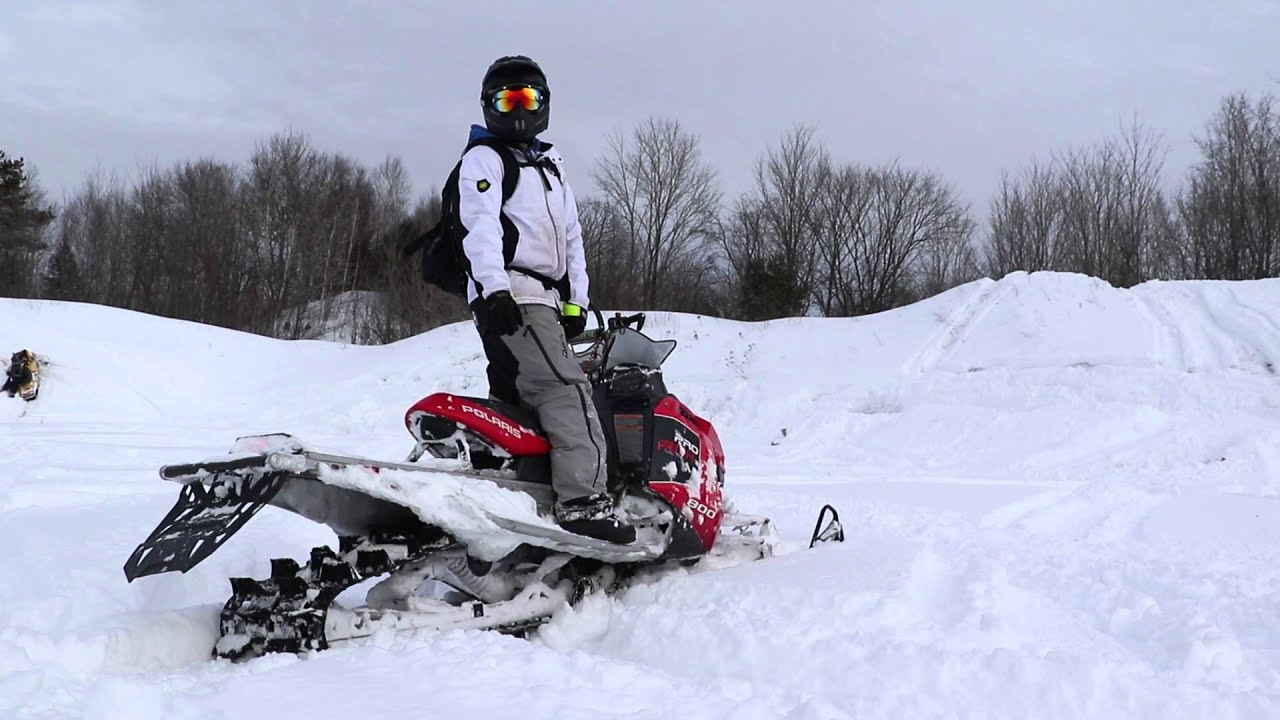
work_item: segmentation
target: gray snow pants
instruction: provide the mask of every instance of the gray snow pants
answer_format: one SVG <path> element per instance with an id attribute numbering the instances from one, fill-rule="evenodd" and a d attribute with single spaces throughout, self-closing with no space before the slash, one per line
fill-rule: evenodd
<path id="1" fill-rule="evenodd" d="M 606 443 L 592 398 L 589 381 L 573 356 L 555 309 L 545 305 L 525 304 L 520 306 L 524 324 L 514 335 L 506 336 L 482 332 L 481 337 L 487 359 L 491 395 L 499 400 L 531 409 L 536 415 L 552 447 L 551 456 L 552 483 L 558 502 L 606 492 Z"/>

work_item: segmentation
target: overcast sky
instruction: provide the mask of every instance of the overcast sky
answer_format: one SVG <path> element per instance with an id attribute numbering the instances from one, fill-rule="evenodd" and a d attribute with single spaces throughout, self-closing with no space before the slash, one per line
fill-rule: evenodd
<path id="1" fill-rule="evenodd" d="M 208 156 L 242 163 L 257 142 L 286 127 L 306 132 L 320 149 L 347 153 L 371 165 L 392 154 L 403 159 L 419 194 L 442 182 L 478 115 L 478 86 L 485 67 L 500 54 L 527 53 L 544 66 L 555 98 L 548 138 L 562 149 L 581 195 L 591 191 L 588 171 L 612 132 L 629 130 L 651 114 L 673 118 L 701 137 L 705 157 L 719 172 L 726 195 L 746 189 L 754 160 L 796 123 L 812 124 L 836 160 L 927 166 L 944 174 L 980 212 L 1005 169 L 1113 135 L 1135 114 L 1170 145 L 1166 174 L 1175 181 L 1196 158 L 1192 135 L 1201 131 L 1223 95 L 1238 91 L 1280 93 L 1280 0 L 910 0 L 555 2 L 417 2 L 97 0 L 0 0 L 0 148 L 33 164 L 55 202 L 96 169 L 132 179 L 140 166 Z"/>

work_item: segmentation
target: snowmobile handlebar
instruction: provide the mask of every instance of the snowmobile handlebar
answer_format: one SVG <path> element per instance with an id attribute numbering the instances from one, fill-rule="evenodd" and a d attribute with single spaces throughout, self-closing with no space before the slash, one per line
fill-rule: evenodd
<path id="1" fill-rule="evenodd" d="M 610 338 L 622 330 L 631 329 L 639 332 L 645 324 L 645 314 L 641 312 L 625 316 L 620 313 L 614 313 L 613 317 L 606 319 L 599 309 L 592 305 L 589 310 L 595 317 L 598 325 L 569 340 L 570 346 L 575 348 L 585 346 L 582 350 L 573 350 L 583 370 L 589 374 L 595 371 L 603 365 Z"/>
<path id="2" fill-rule="evenodd" d="M 571 344 L 576 345 L 590 344 L 598 341 L 603 337 L 624 328 L 639 331 L 643 329 L 646 317 L 643 312 L 624 316 L 620 313 L 616 313 L 606 320 L 603 314 L 596 306 L 592 305 L 589 311 L 596 317 L 597 327 L 585 331 L 579 335 L 570 339 Z"/>
<path id="3" fill-rule="evenodd" d="M 633 324 L 636 331 L 642 331 L 645 321 L 645 317 L 644 313 L 636 313 L 628 316 L 624 316 L 619 313 L 615 313 L 614 317 L 609 319 L 608 324 L 609 329 L 614 330 L 624 328 L 630 328 Z"/>

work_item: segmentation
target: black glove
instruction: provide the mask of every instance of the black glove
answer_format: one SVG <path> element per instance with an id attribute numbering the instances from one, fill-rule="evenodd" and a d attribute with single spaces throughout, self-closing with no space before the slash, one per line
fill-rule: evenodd
<path id="1" fill-rule="evenodd" d="M 585 331 L 587 322 L 587 316 L 581 307 L 569 303 L 565 303 L 564 310 L 560 316 L 559 321 L 563 328 L 567 340 L 571 340 L 579 336 Z"/>
<path id="2" fill-rule="evenodd" d="M 477 301 L 475 307 L 478 328 L 481 334 L 493 333 L 498 335 L 507 336 L 514 334 L 524 323 L 519 306 L 508 291 L 497 291 Z"/>

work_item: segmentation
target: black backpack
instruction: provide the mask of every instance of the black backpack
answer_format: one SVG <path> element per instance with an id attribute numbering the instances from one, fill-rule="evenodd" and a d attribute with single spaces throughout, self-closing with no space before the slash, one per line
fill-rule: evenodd
<path id="1" fill-rule="evenodd" d="M 459 216 L 459 177 L 461 158 L 448 177 L 442 191 L 441 217 L 438 223 L 420 236 L 404 249 L 407 255 L 422 249 L 421 272 L 424 281 L 465 300 L 467 283 L 470 279 L 470 267 L 462 248 L 462 240 L 467 231 L 462 225 Z M 503 205 L 512 197 L 519 179 L 519 164 L 511 148 L 497 138 L 481 138 L 469 142 L 463 154 L 475 146 L 486 146 L 495 150 L 503 163 L 502 198 Z M 515 228 L 504 214 L 500 217 L 504 239 L 504 255 L 509 263 L 514 252 Z"/>

